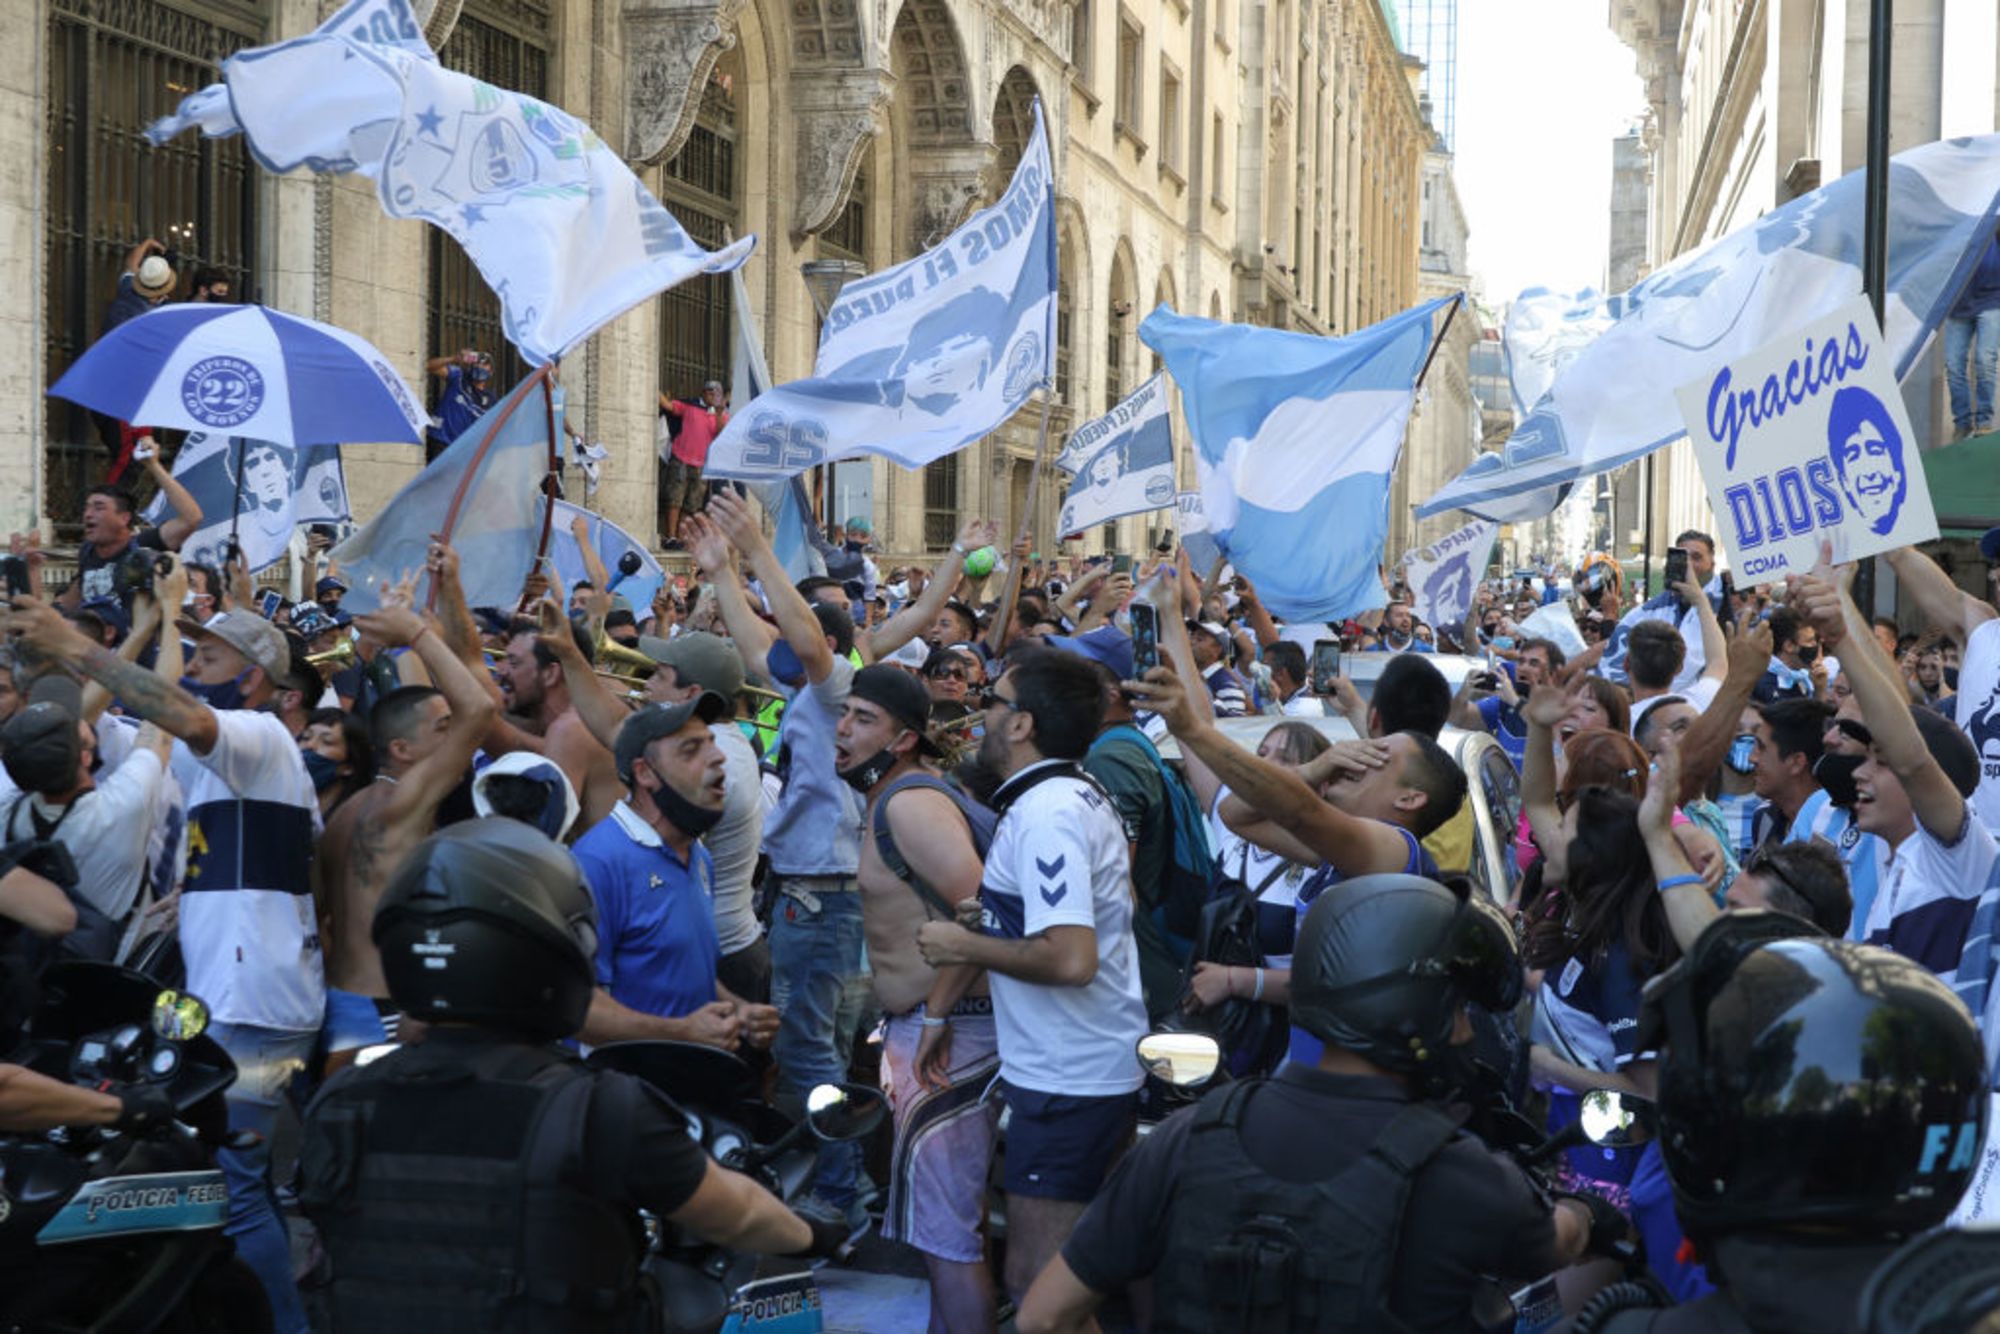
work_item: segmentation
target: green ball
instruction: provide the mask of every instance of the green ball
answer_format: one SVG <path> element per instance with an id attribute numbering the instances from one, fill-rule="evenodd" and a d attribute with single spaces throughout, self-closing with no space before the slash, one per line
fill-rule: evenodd
<path id="1" fill-rule="evenodd" d="M 964 563 L 964 573 L 975 578 L 986 576 L 993 570 L 997 559 L 997 550 L 989 545 L 975 550 L 967 554 Z"/>

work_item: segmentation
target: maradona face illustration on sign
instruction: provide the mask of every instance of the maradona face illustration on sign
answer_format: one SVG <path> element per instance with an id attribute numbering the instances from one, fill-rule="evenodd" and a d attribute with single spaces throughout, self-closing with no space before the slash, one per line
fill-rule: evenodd
<path id="1" fill-rule="evenodd" d="M 224 468 L 237 488 L 239 513 L 255 517 L 266 530 L 274 533 L 290 529 L 292 522 L 291 496 L 292 486 L 293 451 L 288 447 L 266 441 L 245 442 L 241 458 L 242 476 L 236 477 L 236 458 L 233 450 L 224 453 Z"/>
<path id="2" fill-rule="evenodd" d="M 1866 389 L 1850 385 L 1837 391 L 1830 405 L 1827 430 L 1830 457 L 1847 503 L 1866 520 L 1870 531 L 1883 536 L 1893 531 L 1908 491 L 1908 479 L 1903 462 L 1903 438 L 1885 404 Z"/>
<path id="3" fill-rule="evenodd" d="M 954 412 L 963 397 L 983 387 L 997 360 L 998 350 L 993 341 L 994 332 L 1006 332 L 1008 312 L 1006 298 L 988 288 L 973 288 L 915 322 L 892 374 L 901 379 L 905 406 L 939 418 Z"/>
<path id="4" fill-rule="evenodd" d="M 1472 601 L 1471 551 L 1467 550 L 1454 555 L 1435 570 L 1425 582 L 1422 592 L 1426 620 L 1433 625 L 1463 616 Z"/>
<path id="5" fill-rule="evenodd" d="M 1115 445 L 1103 450 L 1088 463 L 1088 478 L 1092 488 L 1108 488 L 1116 483 L 1125 472 L 1127 445 Z"/>

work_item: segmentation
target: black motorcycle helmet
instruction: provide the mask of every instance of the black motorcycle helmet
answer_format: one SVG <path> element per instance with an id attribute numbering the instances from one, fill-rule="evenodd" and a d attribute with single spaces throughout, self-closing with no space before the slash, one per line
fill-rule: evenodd
<path id="1" fill-rule="evenodd" d="M 1522 968 L 1512 927 L 1492 903 L 1476 892 L 1460 895 L 1429 879 L 1403 874 L 1378 874 L 1341 881 L 1324 891 L 1306 913 L 1294 950 L 1290 1005 L 1292 1021 L 1322 1041 L 1397 1072 L 1428 1076 L 1443 1069 L 1451 1052 L 1451 1035 L 1462 1006 L 1469 1002 L 1500 1012 L 1516 1005 L 1522 991 Z"/>
<path id="2" fill-rule="evenodd" d="M 1961 1002 L 1928 970 L 1888 951 L 1833 939 L 1782 913 L 1731 912 L 1707 927 L 1685 958 L 1646 985 L 1638 1035 L 1639 1049 L 1662 1049 L 1658 1079 L 1661 1151 L 1683 1225 L 1700 1237 L 1802 1225 L 1886 1238 L 1920 1231 L 1945 1220 L 1971 1179 L 1984 1139 L 1987 1084 L 1982 1037 Z"/>
<path id="3" fill-rule="evenodd" d="M 577 863 L 566 849 L 522 822 L 499 817 L 455 823 L 425 840 L 399 866 L 380 898 L 371 929 L 391 996 L 403 1011 L 425 1020 L 473 1024 L 543 1041 L 569 1037 L 581 1028 L 595 986 L 596 911 Z"/>

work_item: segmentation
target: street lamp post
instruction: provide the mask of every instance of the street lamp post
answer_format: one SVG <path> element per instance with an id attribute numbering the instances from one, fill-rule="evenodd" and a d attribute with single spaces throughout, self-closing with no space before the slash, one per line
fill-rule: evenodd
<path id="1" fill-rule="evenodd" d="M 815 259 L 802 263 L 800 271 L 816 310 L 816 341 L 833 304 L 845 286 L 868 273 L 866 266 L 855 260 Z M 821 519 L 828 532 L 829 540 L 833 540 L 832 527 L 836 520 L 833 510 L 835 502 L 833 479 L 833 464 L 829 462 L 821 467 L 819 484 L 824 504 Z"/>
<path id="2" fill-rule="evenodd" d="M 1882 324 L 1886 298 L 1887 220 L 1890 161 L 1889 129 L 1893 0 L 1870 0 L 1870 8 L 1864 204 L 1863 287 L 1871 302 L 1879 328 Z M 1871 558 L 1859 562 L 1853 589 L 1855 600 L 1864 617 L 1875 614 L 1875 561 Z"/>

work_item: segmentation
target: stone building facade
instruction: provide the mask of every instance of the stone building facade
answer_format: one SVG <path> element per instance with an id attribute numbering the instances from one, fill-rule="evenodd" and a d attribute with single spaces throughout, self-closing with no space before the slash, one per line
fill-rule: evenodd
<path id="1" fill-rule="evenodd" d="M 1115 401 L 1153 370 L 1135 330 L 1153 305 L 1322 333 L 1360 328 L 1417 300 L 1419 188 L 1427 136 L 1407 65 L 1375 0 L 417 0 L 445 64 L 547 99 L 588 120 L 704 244 L 755 232 L 760 242 L 744 273 L 773 374 L 780 382 L 809 372 L 817 321 L 799 266 L 835 257 L 878 269 L 918 253 L 1001 189 L 1028 138 L 1034 101 L 1042 100 L 1056 166 L 1062 284 L 1052 438 Z M 239 141 L 180 140 L 152 150 L 137 135 L 234 50 L 309 32 L 336 0 L 23 0 L 0 7 L 0 194 L 0 263 L 18 299 L 1 317 L 0 520 L 10 527 L 67 525 L 106 462 L 83 416 L 44 391 L 96 333 L 125 250 L 148 234 L 230 275 L 248 297 L 349 328 L 376 342 L 416 386 L 427 357 L 475 345 L 495 353 L 504 383 L 520 366 L 500 339 L 497 305 L 461 251 L 439 232 L 382 217 L 368 180 L 270 176 L 250 165 Z M 595 504 L 636 535 L 655 535 L 655 395 L 692 395 L 707 378 L 728 381 L 732 318 L 727 281 L 699 278 L 636 308 L 587 341 L 562 367 L 574 421 L 613 450 Z M 1035 402 L 980 445 L 914 473 L 874 462 L 869 501 L 881 545 L 902 554 L 942 548 L 965 515 L 1023 516 L 1043 403 Z M 357 444 L 345 451 L 357 518 L 366 517 L 423 465 L 418 447 Z M 1060 500 L 1053 484 L 1040 495 L 1042 533 Z M 1127 520 L 1123 541 L 1137 542 L 1154 519 Z"/>

